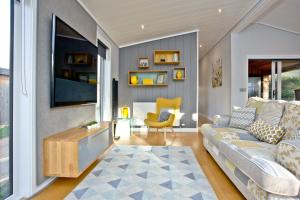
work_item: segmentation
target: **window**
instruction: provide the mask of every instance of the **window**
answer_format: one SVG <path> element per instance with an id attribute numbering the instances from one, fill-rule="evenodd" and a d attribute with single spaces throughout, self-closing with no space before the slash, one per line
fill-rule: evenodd
<path id="1" fill-rule="evenodd" d="M 12 194 L 12 163 L 12 153 L 11 148 L 12 150 L 11 131 L 12 133 L 11 118 L 12 113 L 11 110 L 11 101 L 12 103 L 11 94 L 11 89 L 12 91 L 11 82 L 11 71 L 12 65 L 11 60 L 11 40 L 12 30 L 11 32 L 12 16 L 11 12 L 12 8 L 11 6 L 12 0 L 0 0 L 0 22 L 1 26 L 0 39 L 0 100 L 0 199 L 4 199 Z"/>

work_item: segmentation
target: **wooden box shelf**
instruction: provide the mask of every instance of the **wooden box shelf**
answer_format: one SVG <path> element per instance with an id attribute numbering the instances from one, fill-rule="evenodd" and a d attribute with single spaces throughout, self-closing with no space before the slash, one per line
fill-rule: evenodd
<path id="1" fill-rule="evenodd" d="M 110 139 L 111 135 L 108 122 L 104 122 L 99 125 L 99 127 L 91 130 L 87 130 L 86 128 L 75 128 L 64 131 L 48 137 L 44 139 L 44 175 L 46 176 L 67 177 L 76 178 L 97 159 L 99 155 L 105 151 L 109 147 L 110 143 Z"/>
<path id="2" fill-rule="evenodd" d="M 181 68 L 181 67 L 179 68 L 174 68 L 173 70 L 173 74 L 172 74 L 174 82 L 175 81 L 184 81 L 186 78 L 186 68 Z"/>
<path id="3" fill-rule="evenodd" d="M 163 86 L 167 86 L 168 71 L 166 70 L 137 70 L 133 71 L 129 71 L 128 74 L 128 85 L 134 87 L 150 87 Z"/>
<path id="4" fill-rule="evenodd" d="M 154 64 L 157 65 L 179 65 L 180 63 L 180 51 L 176 50 L 158 50 L 154 51 Z"/>

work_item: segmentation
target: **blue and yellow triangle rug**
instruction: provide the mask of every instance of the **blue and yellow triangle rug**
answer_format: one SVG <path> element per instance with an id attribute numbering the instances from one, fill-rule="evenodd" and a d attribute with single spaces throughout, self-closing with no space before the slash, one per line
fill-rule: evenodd
<path id="1" fill-rule="evenodd" d="M 107 155 L 65 199 L 68 200 L 97 200 L 95 199 L 104 200 L 157 200 L 161 199 L 166 200 L 208 200 L 217 199 L 215 194 L 206 177 L 200 167 L 190 147 L 156 146 L 114 146 Z"/>

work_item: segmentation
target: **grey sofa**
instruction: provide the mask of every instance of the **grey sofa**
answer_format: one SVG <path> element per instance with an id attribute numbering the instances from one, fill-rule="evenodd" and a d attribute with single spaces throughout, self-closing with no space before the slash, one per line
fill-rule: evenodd
<path id="1" fill-rule="evenodd" d="M 258 140 L 246 130 L 229 127 L 230 116 L 219 116 L 214 118 L 214 124 L 206 124 L 202 125 L 200 130 L 204 138 L 203 142 L 205 147 L 222 169 L 245 197 L 250 200 L 275 200 L 300 199 L 299 193 L 300 185 L 300 141 L 297 136 L 300 125 L 300 105 L 296 102 L 268 101 L 258 98 L 252 98 L 248 100 L 247 107 L 256 107 L 256 118 L 258 119 L 263 117 L 272 123 L 276 123 L 281 126 L 285 127 L 289 135 L 285 136 L 279 143 L 275 145 L 263 142 Z M 289 112 L 297 112 L 295 113 L 287 113 Z"/>

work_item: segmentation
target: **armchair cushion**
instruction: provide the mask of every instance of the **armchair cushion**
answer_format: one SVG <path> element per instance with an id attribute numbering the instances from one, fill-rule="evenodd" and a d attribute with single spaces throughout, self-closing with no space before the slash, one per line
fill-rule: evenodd
<path id="1" fill-rule="evenodd" d="M 162 109 L 158 118 L 158 121 L 161 122 L 167 121 L 169 118 L 171 113 L 166 109 Z"/>
<path id="2" fill-rule="evenodd" d="M 175 115 L 174 114 L 170 114 L 170 115 L 167 121 L 162 122 L 149 120 L 150 119 L 145 119 L 144 121 L 146 125 L 150 127 L 157 128 L 172 127 L 174 119 L 175 119 Z"/>

